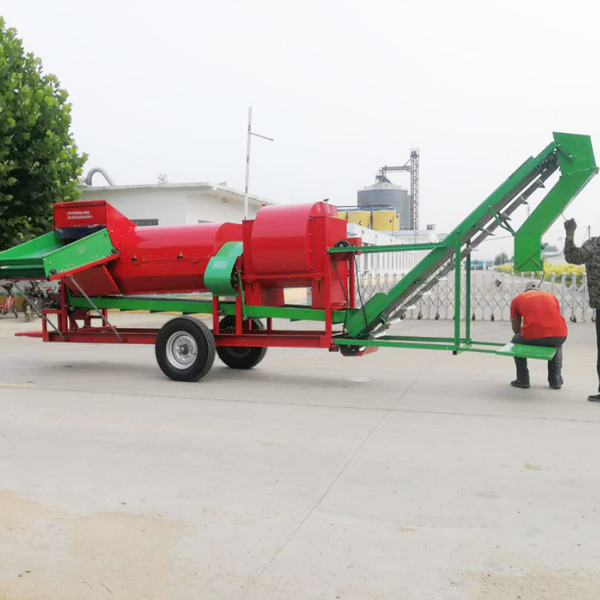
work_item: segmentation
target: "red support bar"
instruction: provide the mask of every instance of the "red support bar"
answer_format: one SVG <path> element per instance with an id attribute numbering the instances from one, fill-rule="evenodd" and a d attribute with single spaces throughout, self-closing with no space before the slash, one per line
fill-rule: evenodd
<path id="1" fill-rule="evenodd" d="M 332 335 L 333 327 L 331 308 L 331 256 L 326 252 L 324 261 L 325 267 L 324 289 L 325 303 L 325 333 L 330 339 Z"/>
<path id="2" fill-rule="evenodd" d="M 271 334 L 259 333 L 247 333 L 241 336 L 222 334 L 215 336 L 216 346 L 243 347 L 296 347 L 329 348 L 331 344 L 331 338 L 319 332 L 279 331 Z M 82 329 L 67 333 L 64 340 L 56 333 L 50 331 L 48 341 L 53 342 L 82 343 L 103 343 L 112 344 L 121 343 L 110 329 Z M 159 330 L 129 329 L 118 329 L 119 333 L 123 339 L 123 343 L 130 344 L 145 344 L 150 345 L 155 344 Z M 32 337 L 39 337 L 40 333 L 36 335 L 27 333 L 23 334 Z"/>
<path id="3" fill-rule="evenodd" d="M 356 281 L 355 262 L 353 258 L 348 259 L 349 265 L 349 308 L 355 308 L 356 292 Z"/>
<path id="4" fill-rule="evenodd" d="M 58 327 L 61 332 L 64 333 L 67 331 L 68 327 L 67 308 L 66 310 L 67 300 L 67 289 L 63 282 L 60 282 L 60 313 Z"/>
<path id="5" fill-rule="evenodd" d="M 213 319 L 213 333 L 218 335 L 219 331 L 219 303 L 218 296 L 213 296 L 212 302 L 213 306 L 213 311 L 212 315 Z"/>
<path id="6" fill-rule="evenodd" d="M 243 334 L 243 330 L 242 299 L 242 289 L 236 297 L 236 302 L 235 325 L 235 333 L 239 336 Z"/>
<path id="7" fill-rule="evenodd" d="M 129 329 L 130 330 L 118 329 L 118 330 L 123 339 L 123 343 L 119 338 L 115 336 L 113 331 L 109 329 L 81 329 L 77 331 L 71 331 L 65 334 L 64 341 L 58 334 L 53 332 L 49 333 L 49 342 L 56 342 L 79 343 L 103 343 L 118 344 L 122 343 L 133 344 L 146 344 L 151 345 L 155 344 L 159 330 Z"/>
<path id="8" fill-rule="evenodd" d="M 247 333 L 242 336 L 223 334 L 215 336 L 216 346 L 241 347 L 298 347 L 329 348 L 331 345 L 331 338 L 323 334 L 323 332 L 291 331 L 279 331 L 266 334 L 266 332 Z"/>

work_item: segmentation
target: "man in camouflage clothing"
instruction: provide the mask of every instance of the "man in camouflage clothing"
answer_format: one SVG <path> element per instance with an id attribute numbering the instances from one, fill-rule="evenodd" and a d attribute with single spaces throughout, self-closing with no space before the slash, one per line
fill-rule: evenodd
<path id="1" fill-rule="evenodd" d="M 574 242 L 574 235 L 577 225 L 574 219 L 566 220 L 564 224 L 566 233 L 566 237 L 564 249 L 564 254 L 567 261 L 573 264 L 585 264 L 588 282 L 590 307 L 596 311 L 596 317 L 595 321 L 596 327 L 598 354 L 597 363 L 597 370 L 600 381 L 600 237 L 595 237 L 588 240 L 580 247 L 577 247 Z M 600 393 L 588 397 L 588 401 L 600 402 Z"/>

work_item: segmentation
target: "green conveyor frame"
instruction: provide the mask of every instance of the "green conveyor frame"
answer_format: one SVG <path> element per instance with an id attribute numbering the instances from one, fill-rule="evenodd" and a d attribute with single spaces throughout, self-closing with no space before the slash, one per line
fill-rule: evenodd
<path id="1" fill-rule="evenodd" d="M 515 235 L 515 269 L 522 271 L 541 270 L 543 263 L 541 255 L 542 245 L 541 238 L 551 225 L 598 171 L 595 161 L 590 136 L 554 133 L 554 141 L 535 157 L 530 157 L 439 244 L 402 245 L 382 247 L 330 248 L 329 253 L 406 251 L 431 248 L 429 253 L 387 293 L 377 293 L 362 307 L 348 311 L 346 322 L 346 333 L 337 343 L 341 345 L 358 345 L 366 340 L 385 341 L 382 337 L 372 338 L 388 327 L 391 320 L 404 314 L 410 305 L 414 304 L 446 274 L 454 269 L 456 286 L 455 337 L 446 339 L 458 351 L 462 343 L 470 344 L 469 318 L 465 319 L 467 332 L 464 338 L 460 337 L 461 276 L 460 265 L 463 258 L 467 259 L 466 314 L 470 313 L 470 252 L 500 226 Z M 562 175 L 516 233 L 509 224 L 510 215 L 538 189 L 543 188 L 546 181 L 558 169 Z M 412 344 L 413 340 L 405 340 Z"/>
<path id="2" fill-rule="evenodd" d="M 542 236 L 559 215 L 597 172 L 591 141 L 588 136 L 554 133 L 554 140 L 538 155 L 527 160 L 440 243 L 411 244 L 384 246 L 335 247 L 328 250 L 330 254 L 354 252 L 371 253 L 431 250 L 389 293 L 378 293 L 362 307 L 345 311 L 332 311 L 331 319 L 334 324 L 345 324 L 345 333 L 334 333 L 333 344 L 347 349 L 365 347 L 383 347 L 449 350 L 455 353 L 474 352 L 550 360 L 555 352 L 554 348 L 475 341 L 471 339 L 470 306 L 471 251 L 501 226 L 515 235 L 515 267 L 521 270 L 538 270 L 541 265 Z M 448 337 L 392 336 L 383 333 L 395 317 L 400 316 L 443 276 L 452 271 L 455 278 L 455 295 L 454 336 Z M 214 307 L 212 301 L 151 298 L 104 298 L 93 298 L 97 307 L 106 309 L 168 311 L 211 314 Z M 300 307 L 245 306 L 245 315 L 257 318 L 278 318 L 296 320 L 327 321 L 326 311 Z M 546 182 L 559 169 L 561 177 L 516 233 L 509 224 L 510 215 Z M 216 292 L 222 284 L 229 290 L 230 281 L 222 278 L 222 273 L 229 273 L 241 250 L 233 245 L 214 263 Z M 461 263 L 464 258 L 466 262 L 465 316 L 464 332 L 461 331 Z M 233 316 L 237 310 L 234 302 L 219 302 L 219 311 Z M 72 307 L 90 307 L 84 298 L 70 297 Z M 226 262 L 228 269 L 218 269 L 221 260 Z"/>

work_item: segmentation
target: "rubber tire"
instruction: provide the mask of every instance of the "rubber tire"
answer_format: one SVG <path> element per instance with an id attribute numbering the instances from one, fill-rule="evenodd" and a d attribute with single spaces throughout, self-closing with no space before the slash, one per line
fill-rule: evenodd
<path id="1" fill-rule="evenodd" d="M 268 349 L 264 347 L 251 347 L 245 348 L 237 347 L 217 346 L 216 351 L 221 361 L 231 368 L 245 370 L 251 369 L 260 363 L 264 358 Z M 219 322 L 219 330 L 228 331 L 235 331 L 235 316 L 226 316 Z M 257 319 L 251 319 L 253 328 L 264 330 L 264 325 Z"/>
<path id="2" fill-rule="evenodd" d="M 156 358 L 159 366 L 165 375 L 174 381 L 191 382 L 198 381 L 208 374 L 214 363 L 216 345 L 211 331 L 205 324 L 196 318 L 184 316 L 175 318 L 167 322 L 160 330 L 155 345 Z M 178 331 L 183 331 L 190 334 L 194 339 L 198 347 L 198 355 L 195 362 L 186 369 L 178 369 L 171 365 L 167 357 L 166 347 L 169 338 Z"/>

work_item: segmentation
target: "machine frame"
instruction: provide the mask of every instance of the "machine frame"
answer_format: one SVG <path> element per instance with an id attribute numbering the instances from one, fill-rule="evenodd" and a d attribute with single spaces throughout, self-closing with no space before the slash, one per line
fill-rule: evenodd
<path id="1" fill-rule="evenodd" d="M 527 160 L 440 243 L 373 246 L 368 247 L 345 242 L 332 247 L 320 244 L 318 252 L 324 252 L 323 272 L 310 274 L 311 279 L 324 282 L 324 309 L 296 306 L 265 306 L 246 303 L 246 291 L 251 279 L 244 274 L 243 243 L 227 242 L 211 260 L 206 271 L 213 292 L 212 299 L 142 296 L 88 295 L 75 279 L 76 275 L 93 267 L 101 270 L 106 281 L 111 280 L 106 264 L 118 258 L 120 250 L 111 243 L 109 226 L 63 246 L 44 236 L 0 254 L 0 276 L 16 281 L 43 277 L 60 282 L 61 307 L 43 311 L 42 331 L 20 333 L 16 335 L 41 338 L 48 342 L 153 344 L 160 345 L 161 329 L 116 328 L 109 321 L 109 310 L 143 310 L 153 312 L 177 312 L 183 315 L 212 315 L 212 333 L 196 325 L 213 349 L 211 362 L 214 358 L 214 349 L 250 349 L 275 347 L 320 348 L 341 352 L 344 356 L 359 356 L 384 347 L 485 353 L 550 360 L 556 352 L 554 348 L 476 341 L 471 338 L 470 308 L 471 288 L 471 252 L 500 226 L 515 235 L 515 269 L 520 270 L 542 270 L 541 236 L 597 172 L 591 141 L 588 136 L 554 133 L 554 140 L 538 155 Z M 452 272 L 455 283 L 454 335 L 450 337 L 394 336 L 385 331 L 443 277 Z M 362 306 L 355 305 L 356 279 L 354 256 L 358 253 L 404 252 L 429 249 L 428 254 L 399 282 L 388 293 L 378 293 Z M 561 177 L 517 232 L 509 224 L 511 214 L 528 200 L 559 169 Z M 333 309 L 331 287 L 334 273 L 344 289 L 337 270 L 342 264 L 348 276 L 345 309 Z M 275 329 L 274 319 L 320 322 L 325 327 L 315 330 Z M 465 260 L 465 309 L 462 313 L 462 264 Z M 180 317 L 184 330 L 192 319 Z M 197 374 L 173 379 L 197 380 Z M 278 280 L 293 279 L 298 275 L 278 276 Z M 260 319 L 266 320 L 266 327 L 261 326 Z"/>

